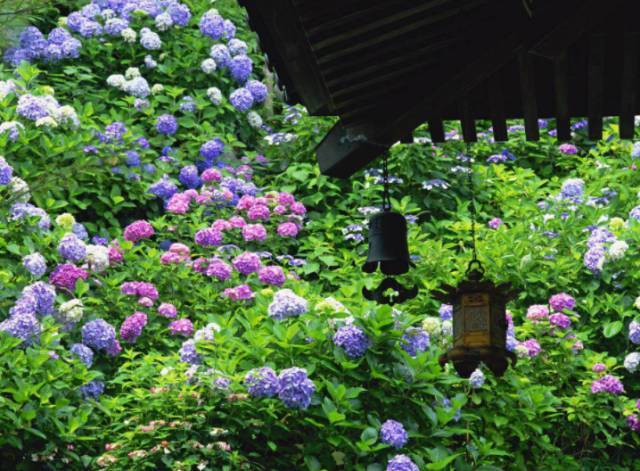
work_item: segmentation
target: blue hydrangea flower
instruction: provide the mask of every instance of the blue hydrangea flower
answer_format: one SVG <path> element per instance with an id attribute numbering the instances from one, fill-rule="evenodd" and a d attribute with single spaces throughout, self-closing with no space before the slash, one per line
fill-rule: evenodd
<path id="1" fill-rule="evenodd" d="M 76 343 L 71 346 L 70 350 L 72 354 L 73 354 L 89 368 L 93 362 L 93 351 L 88 347 L 80 343 Z"/>
<path id="2" fill-rule="evenodd" d="M 179 181 L 188 188 L 198 188 L 201 184 L 201 180 L 199 176 L 197 167 L 194 165 L 189 165 L 182 168 L 179 173 Z"/>
<path id="3" fill-rule="evenodd" d="M 429 348 L 430 342 L 430 338 L 428 333 L 422 329 L 414 327 L 412 327 L 406 330 L 402 338 L 401 346 L 410 356 L 415 357 L 416 355 L 425 351 Z"/>
<path id="4" fill-rule="evenodd" d="M 565 200 L 568 200 L 574 202 L 580 202 L 584 193 L 585 183 L 582 179 L 575 178 L 573 179 L 567 179 L 563 184 L 561 188 L 560 197 Z"/>
<path id="5" fill-rule="evenodd" d="M 225 32 L 224 27 L 224 19 L 214 10 L 209 10 L 202 16 L 200 21 L 199 26 L 201 33 L 215 40 L 218 40 L 222 38 Z"/>
<path id="6" fill-rule="evenodd" d="M 231 60 L 231 54 L 229 50 L 226 45 L 220 44 L 216 44 L 211 47 L 210 52 L 210 56 L 215 62 L 218 68 L 222 69 L 227 67 Z"/>
<path id="7" fill-rule="evenodd" d="M 440 308 L 439 309 L 439 313 L 441 320 L 445 321 L 446 320 L 450 320 L 452 319 L 453 311 L 453 306 L 448 304 L 441 304 Z"/>
<path id="8" fill-rule="evenodd" d="M 81 330 L 82 338 L 82 343 L 97 350 L 107 350 L 113 345 L 116 339 L 116 335 L 114 327 L 102 319 L 97 319 L 89 322 L 84 325 Z"/>
<path id="9" fill-rule="evenodd" d="M 167 11 L 171 17 L 175 25 L 182 27 L 187 26 L 191 17 L 191 13 L 187 5 L 180 3 L 173 3 L 168 7 Z"/>
<path id="10" fill-rule="evenodd" d="M 477 369 L 470 375 L 469 379 L 469 383 L 473 389 L 477 389 L 481 388 L 484 384 L 485 380 L 485 376 L 481 370 Z"/>
<path id="11" fill-rule="evenodd" d="M 63 259 L 75 262 L 83 261 L 86 256 L 87 251 L 85 243 L 74 234 L 72 233 L 67 233 L 60 241 L 58 247 L 58 253 Z"/>
<path id="12" fill-rule="evenodd" d="M 228 64 L 228 67 L 231 75 L 237 82 L 242 84 L 245 83 L 251 74 L 253 68 L 253 64 L 251 60 L 248 56 L 242 55 L 237 55 L 239 56 L 234 56 Z"/>
<path id="13" fill-rule="evenodd" d="M 178 129 L 178 124 L 176 119 L 173 115 L 167 114 L 163 114 L 157 118 L 156 126 L 157 130 L 160 134 L 167 135 L 172 135 L 176 133 Z"/>
<path id="14" fill-rule="evenodd" d="M 253 96 L 249 90 L 245 88 L 239 88 L 230 95 L 229 99 L 232 105 L 239 111 L 244 112 L 249 110 L 253 106 L 254 102 Z"/>
<path id="15" fill-rule="evenodd" d="M 251 93 L 253 98 L 256 103 L 261 103 L 265 101 L 268 95 L 268 90 L 265 84 L 259 81 L 255 80 L 249 80 L 246 85 L 246 87 Z"/>
<path id="16" fill-rule="evenodd" d="M 140 156 L 139 153 L 133 150 L 130 150 L 125 152 L 126 160 L 126 165 L 133 167 L 134 166 L 140 166 L 141 162 Z"/>
<path id="17" fill-rule="evenodd" d="M 155 195 L 160 198 L 167 200 L 177 192 L 178 188 L 176 184 L 172 182 L 165 173 L 162 178 L 149 187 L 148 192 Z"/>
<path id="18" fill-rule="evenodd" d="M 406 445 L 408 438 L 408 434 L 404 428 L 403 424 L 397 421 L 391 419 L 386 421 L 381 425 L 380 433 L 382 442 L 395 448 L 399 449 Z"/>
<path id="19" fill-rule="evenodd" d="M 217 158 L 223 153 L 224 149 L 224 144 L 222 140 L 218 138 L 215 138 L 204 143 L 200 148 L 200 154 L 204 159 L 208 161 L 212 161 Z"/>
<path id="20" fill-rule="evenodd" d="M 246 55 L 248 52 L 248 45 L 243 41 L 239 39 L 235 38 L 228 41 L 228 50 L 232 56 L 241 55 Z"/>
<path id="21" fill-rule="evenodd" d="M 333 338 L 333 341 L 335 345 L 342 348 L 348 357 L 355 359 L 362 357 L 368 348 L 370 343 L 369 338 L 361 328 L 354 325 L 347 325 L 338 329 Z"/>
<path id="22" fill-rule="evenodd" d="M 244 382 L 250 395 L 253 397 L 260 398 L 272 397 L 278 394 L 279 386 L 279 380 L 274 370 L 268 367 L 264 367 L 259 369 L 254 369 L 250 371 L 245 375 Z"/>
<path id="23" fill-rule="evenodd" d="M 629 325 L 629 332 L 628 337 L 629 339 L 633 344 L 640 345 L 640 322 L 633 320 Z"/>
<path id="24" fill-rule="evenodd" d="M 189 339 L 183 343 L 179 351 L 180 359 L 182 362 L 187 363 L 192 365 L 196 365 L 200 363 L 201 359 L 197 352 L 195 343 L 193 339 Z"/>
<path id="25" fill-rule="evenodd" d="M 104 383 L 98 380 L 94 380 L 89 382 L 80 388 L 80 391 L 84 399 L 91 399 L 98 400 L 104 391 Z"/>
<path id="26" fill-rule="evenodd" d="M 306 409 L 310 405 L 312 397 L 316 389 L 314 384 L 307 376 L 306 370 L 301 368 L 293 367 L 282 371 L 278 378 L 278 396 L 283 403 L 289 408 Z"/>
<path id="27" fill-rule="evenodd" d="M 55 312 L 54 303 L 56 295 L 54 286 L 48 283 L 42 281 L 38 281 L 25 287 L 22 292 L 22 296 L 30 296 L 34 298 L 36 302 L 35 311 L 38 314 L 42 316 L 50 315 Z"/>
<path id="28" fill-rule="evenodd" d="M 401 454 L 395 456 L 387 463 L 386 471 L 420 471 L 418 467 L 408 456 Z"/>

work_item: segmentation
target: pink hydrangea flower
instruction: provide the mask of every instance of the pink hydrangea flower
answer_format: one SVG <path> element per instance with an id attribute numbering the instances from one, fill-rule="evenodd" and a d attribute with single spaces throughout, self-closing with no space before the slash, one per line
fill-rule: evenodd
<path id="1" fill-rule="evenodd" d="M 299 215 L 303 215 L 307 213 L 306 208 L 303 203 L 298 202 L 291 204 L 290 208 L 293 213 Z"/>
<path id="2" fill-rule="evenodd" d="M 124 256 L 124 252 L 117 241 L 115 241 L 108 247 L 108 256 L 110 265 L 113 265 L 122 262 Z"/>
<path id="3" fill-rule="evenodd" d="M 145 282 L 132 281 L 134 282 L 126 282 L 122 284 L 121 289 L 121 293 L 125 295 L 132 295 L 140 297 L 147 297 L 155 301 L 159 296 L 157 289 L 154 284 Z"/>
<path id="4" fill-rule="evenodd" d="M 231 266 L 219 259 L 214 259 L 210 261 L 210 262 L 205 272 L 206 275 L 214 277 L 221 281 L 225 281 L 231 276 L 232 270 Z"/>
<path id="5" fill-rule="evenodd" d="M 567 315 L 560 313 L 554 313 L 549 317 L 549 321 L 551 325 L 558 327 L 562 329 L 568 329 L 571 324 L 571 319 Z"/>
<path id="6" fill-rule="evenodd" d="M 221 232 L 227 230 L 229 230 L 233 228 L 232 224 L 228 221 L 223 219 L 218 219 L 212 224 L 212 228 Z"/>
<path id="7" fill-rule="evenodd" d="M 248 195 L 243 195 L 238 201 L 236 205 L 236 209 L 241 210 L 247 210 L 251 208 L 255 203 L 255 197 Z"/>
<path id="8" fill-rule="evenodd" d="M 568 143 L 564 143 L 559 146 L 559 151 L 564 154 L 568 155 L 572 155 L 577 153 L 578 151 L 577 147 L 575 145 Z"/>
<path id="9" fill-rule="evenodd" d="M 575 299 L 571 296 L 565 293 L 561 293 L 550 296 L 549 303 L 552 309 L 557 312 L 561 312 L 565 310 L 573 310 L 576 304 Z"/>
<path id="10" fill-rule="evenodd" d="M 295 203 L 295 197 L 290 193 L 285 192 L 281 192 L 278 194 L 277 201 L 278 199 L 278 204 L 285 206 L 289 206 Z"/>
<path id="11" fill-rule="evenodd" d="M 171 252 L 184 257 L 187 258 L 190 256 L 190 248 L 184 244 L 180 243 L 172 243 L 169 248 L 169 252 Z"/>
<path id="12" fill-rule="evenodd" d="M 130 224 L 125 228 L 124 233 L 124 238 L 129 241 L 136 242 L 143 239 L 152 237 L 155 233 L 154 229 L 152 225 L 146 221 L 142 220 L 138 220 Z"/>
<path id="13" fill-rule="evenodd" d="M 140 297 L 138 300 L 138 304 L 139 304 L 145 307 L 152 307 L 154 303 L 154 302 L 151 298 L 147 297 Z"/>
<path id="14" fill-rule="evenodd" d="M 58 287 L 66 289 L 70 291 L 74 291 L 78 279 L 86 280 L 90 274 L 87 271 L 72 264 L 62 264 L 57 266 L 49 276 L 49 283 L 50 283 Z"/>
<path id="15" fill-rule="evenodd" d="M 167 211 L 174 214 L 184 214 L 188 212 L 191 198 L 183 193 L 175 193 L 169 200 L 166 207 Z"/>
<path id="16" fill-rule="evenodd" d="M 161 264 L 167 265 L 170 264 L 177 264 L 181 263 L 184 259 L 181 255 L 171 252 L 166 252 L 161 255 L 160 260 Z"/>
<path id="17" fill-rule="evenodd" d="M 287 212 L 287 208 L 285 206 L 281 205 L 277 205 L 274 209 L 274 213 L 278 214 L 279 215 L 285 214 Z"/>
<path id="18" fill-rule="evenodd" d="M 526 318 L 536 323 L 547 319 L 549 315 L 549 311 L 546 305 L 533 305 L 528 308 Z"/>
<path id="19" fill-rule="evenodd" d="M 234 301 L 249 300 L 254 298 L 255 294 L 248 285 L 244 284 L 232 288 L 228 288 L 224 290 L 223 295 L 229 299 Z"/>
<path id="20" fill-rule="evenodd" d="M 220 182 L 222 178 L 222 174 L 216 169 L 210 168 L 204 171 L 201 176 L 202 181 L 207 182 L 205 183 L 216 182 Z"/>
<path id="21" fill-rule="evenodd" d="M 606 369 L 606 365 L 602 363 L 597 363 L 593 365 L 592 370 L 594 372 L 601 373 L 599 372 L 604 372 Z"/>
<path id="22" fill-rule="evenodd" d="M 277 229 L 278 235 L 282 237 L 290 237 L 295 238 L 298 234 L 299 230 L 297 224 L 290 222 L 284 222 L 279 225 Z"/>
<path id="23" fill-rule="evenodd" d="M 264 241 L 267 236 L 266 230 L 262 224 L 248 224 L 241 228 L 244 241 Z"/>
<path id="24" fill-rule="evenodd" d="M 268 220 L 270 216 L 270 212 L 269 208 L 265 205 L 259 204 L 255 204 L 248 210 L 247 215 L 248 218 L 253 221 L 260 220 Z"/>
<path id="25" fill-rule="evenodd" d="M 246 224 L 245 219 L 240 216 L 234 216 L 229 219 L 229 222 L 233 228 L 241 228 L 245 226 Z"/>
<path id="26" fill-rule="evenodd" d="M 495 230 L 496 229 L 498 229 L 503 223 L 501 219 L 497 217 L 493 218 L 488 222 L 488 227 Z"/>

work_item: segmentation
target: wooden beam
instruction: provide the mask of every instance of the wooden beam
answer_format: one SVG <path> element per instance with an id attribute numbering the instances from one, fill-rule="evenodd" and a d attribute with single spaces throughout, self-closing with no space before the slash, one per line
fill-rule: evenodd
<path id="1" fill-rule="evenodd" d="M 525 49 L 521 49 L 518 53 L 518 62 L 521 88 L 523 115 L 524 115 L 525 133 L 527 140 L 539 140 L 538 118 L 534 71 L 532 58 Z"/>
<path id="2" fill-rule="evenodd" d="M 567 50 L 554 59 L 554 77 L 555 93 L 556 115 L 556 121 L 557 139 L 560 141 L 566 141 L 571 139 L 570 119 L 569 110 L 569 99 L 568 76 L 569 72 L 568 57 Z"/>
<path id="3" fill-rule="evenodd" d="M 605 90 L 604 86 L 605 60 L 605 38 L 603 34 L 594 35 L 589 38 L 588 71 L 587 75 L 588 85 L 588 135 L 591 140 L 598 140 L 602 138 L 604 97 Z"/>
<path id="4" fill-rule="evenodd" d="M 444 130 L 443 121 L 439 118 L 433 117 L 428 119 L 428 123 L 429 131 L 431 136 L 432 142 L 437 143 L 445 142 L 445 134 Z"/>
<path id="5" fill-rule="evenodd" d="M 621 91 L 621 108 L 619 124 L 620 136 L 623 139 L 633 139 L 634 135 L 635 124 L 634 120 L 637 100 L 638 80 L 638 42 L 640 38 L 640 33 L 629 33 L 624 35 L 623 44 L 623 61 Z"/>
<path id="6" fill-rule="evenodd" d="M 576 42 L 587 32 L 591 30 L 609 17 L 610 13 L 618 11 L 618 9 L 624 2 L 624 0 L 607 0 L 605 5 L 602 0 L 587 0 L 579 3 L 571 14 L 565 16 L 564 20 L 559 23 L 550 33 L 546 35 L 530 49 L 531 53 L 553 59 L 557 58 L 560 55 L 570 46 Z"/>
<path id="7" fill-rule="evenodd" d="M 469 97 L 465 97 L 459 102 L 459 106 L 461 119 L 461 123 L 463 138 L 464 142 L 477 142 L 477 137 L 475 124 L 475 120 L 473 117 L 469 100 Z"/>
<path id="8" fill-rule="evenodd" d="M 501 72 L 498 72 L 488 79 L 487 83 L 489 98 L 489 102 L 492 114 L 492 127 L 495 141 L 508 141 L 508 136 L 506 122 L 506 118 L 504 106 L 503 85 Z"/>

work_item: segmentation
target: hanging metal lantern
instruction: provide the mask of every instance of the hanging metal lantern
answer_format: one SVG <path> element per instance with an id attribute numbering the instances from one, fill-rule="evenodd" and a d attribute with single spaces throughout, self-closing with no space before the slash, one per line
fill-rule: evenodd
<path id="1" fill-rule="evenodd" d="M 400 275 L 408 272 L 410 266 L 413 266 L 409 255 L 407 237 L 407 224 L 404 215 L 386 210 L 373 216 L 369 223 L 369 248 L 367 260 L 363 266 L 363 272 L 372 273 L 379 267 L 381 272 L 386 275 Z"/>
<path id="2" fill-rule="evenodd" d="M 509 358 L 514 365 L 517 357 L 506 349 L 507 324 L 506 317 L 506 305 L 516 294 L 509 283 L 498 285 L 483 279 L 484 270 L 478 259 L 473 259 L 469 266 L 466 279 L 456 287 L 444 286 L 445 294 L 435 296 L 440 300 L 453 306 L 453 348 L 440 357 L 440 364 L 444 366 L 450 360 L 460 376 L 467 379 L 482 361 L 496 376 L 501 376 L 507 368 Z"/>
<path id="3" fill-rule="evenodd" d="M 413 264 L 410 259 L 407 237 L 407 223 L 405 217 L 401 214 L 391 211 L 390 206 L 387 157 L 385 154 L 383 166 L 383 194 L 382 211 L 371 218 L 369 224 L 369 247 L 367 259 L 362 268 L 365 273 L 374 273 L 379 267 L 381 272 L 387 276 L 380 285 L 373 292 L 363 287 L 363 294 L 366 299 L 373 300 L 381 304 L 396 304 L 415 297 L 418 292 L 417 287 L 406 288 L 389 276 L 407 273 Z M 395 292 L 389 296 L 389 291 Z"/>

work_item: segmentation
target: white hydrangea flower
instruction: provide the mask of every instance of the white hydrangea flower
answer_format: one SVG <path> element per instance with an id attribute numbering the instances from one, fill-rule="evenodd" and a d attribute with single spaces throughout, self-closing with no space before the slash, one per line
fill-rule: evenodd
<path id="1" fill-rule="evenodd" d="M 11 178 L 9 186 L 11 193 L 16 196 L 16 200 L 22 202 L 28 202 L 31 196 L 29 187 L 27 182 L 16 176 Z"/>
<path id="2" fill-rule="evenodd" d="M 60 305 L 59 309 L 59 313 L 62 318 L 65 322 L 77 322 L 81 320 L 83 316 L 84 310 L 83 302 L 79 299 L 72 299 Z"/>
<path id="3" fill-rule="evenodd" d="M 125 29 L 121 31 L 121 36 L 124 40 L 125 42 L 130 43 L 135 43 L 137 38 L 137 34 L 136 31 L 131 28 L 125 28 Z"/>
<path id="4" fill-rule="evenodd" d="M 71 106 L 66 105 L 57 108 L 52 114 L 52 117 L 60 124 L 65 125 L 69 124 L 73 126 L 79 126 L 79 120 L 75 111 Z"/>
<path id="5" fill-rule="evenodd" d="M 222 93 L 220 89 L 216 87 L 211 87 L 207 89 L 207 95 L 210 100 L 216 105 L 219 105 L 222 101 L 223 97 Z"/>
<path id="6" fill-rule="evenodd" d="M 130 80 L 131 79 L 138 77 L 142 76 L 141 75 L 139 68 L 135 67 L 129 67 L 125 72 L 125 78 Z"/>
<path id="7" fill-rule="evenodd" d="M 624 362 L 624 367 L 631 373 L 635 373 L 638 368 L 640 364 L 640 353 L 636 352 L 632 352 L 625 357 Z"/>
<path id="8" fill-rule="evenodd" d="M 122 90 L 126 83 L 126 80 L 123 74 L 114 74 L 110 75 L 107 79 L 107 84 L 111 86 Z"/>
<path id="9" fill-rule="evenodd" d="M 90 270 L 97 273 L 103 272 L 105 270 L 109 267 L 109 250 L 107 247 L 99 245 L 88 245 L 85 259 Z"/>
<path id="10" fill-rule="evenodd" d="M 610 259 L 614 260 L 618 260 L 623 257 L 625 253 L 629 247 L 625 241 L 617 240 L 612 243 L 608 250 L 608 255 Z"/>
<path id="11" fill-rule="evenodd" d="M 8 81 L 0 81 L 0 99 L 4 99 L 8 94 L 14 92 L 16 89 L 15 83 L 11 80 L 6 80 Z"/>
<path id="12" fill-rule="evenodd" d="M 155 24 L 159 31 L 166 31 L 173 26 L 173 19 L 167 11 L 155 17 Z"/>
<path id="13" fill-rule="evenodd" d="M 100 16 L 105 20 L 107 20 L 115 17 L 116 15 L 114 10 L 110 9 L 105 9 L 101 11 Z"/>
<path id="14" fill-rule="evenodd" d="M 440 334 L 441 330 L 441 325 L 442 321 L 438 317 L 430 316 L 424 319 L 422 323 L 422 328 L 431 336 L 436 336 Z"/>
<path id="15" fill-rule="evenodd" d="M 209 58 L 204 60 L 201 64 L 201 69 L 204 73 L 208 74 L 211 74 L 216 71 L 217 67 L 216 61 L 210 58 Z"/>
<path id="16" fill-rule="evenodd" d="M 60 27 L 66 27 L 67 25 L 67 17 L 60 17 L 57 22 L 57 26 Z"/>
<path id="17" fill-rule="evenodd" d="M 35 123 L 36 127 L 56 128 L 58 125 L 57 121 L 52 117 L 51 116 L 47 116 L 42 118 L 37 119 Z"/>
<path id="18" fill-rule="evenodd" d="M 263 124 L 263 121 L 261 117 L 258 113 L 254 111 L 250 111 L 247 115 L 247 118 L 250 126 L 255 129 L 259 129 Z"/>
<path id="19" fill-rule="evenodd" d="M 151 88 L 151 93 L 155 95 L 156 94 L 158 94 L 164 91 L 164 86 L 161 84 L 154 84 Z"/>

